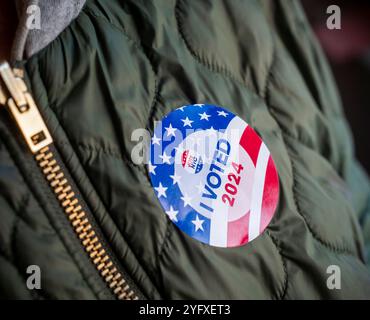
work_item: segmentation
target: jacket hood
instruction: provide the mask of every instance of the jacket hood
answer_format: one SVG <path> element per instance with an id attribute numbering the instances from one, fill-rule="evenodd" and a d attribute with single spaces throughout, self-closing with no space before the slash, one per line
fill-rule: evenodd
<path id="1" fill-rule="evenodd" d="M 78 15 L 87 0 L 16 0 L 16 5 L 19 19 L 19 23 L 17 29 L 13 45 L 11 58 L 14 60 L 20 60 L 28 58 L 45 47 L 59 35 Z"/>

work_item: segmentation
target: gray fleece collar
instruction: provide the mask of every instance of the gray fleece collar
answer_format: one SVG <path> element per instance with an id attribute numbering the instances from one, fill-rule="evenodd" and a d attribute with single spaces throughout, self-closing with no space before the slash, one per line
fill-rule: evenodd
<path id="1" fill-rule="evenodd" d="M 48 45 L 52 41 L 77 17 L 86 1 L 87 0 L 16 0 L 19 22 L 12 50 L 12 60 L 21 60 L 25 58 L 28 58 Z M 27 26 L 27 21 L 29 22 L 32 5 L 36 5 L 40 10 L 40 15 L 41 29 L 29 29 Z M 28 12 L 26 10 L 30 8 Z"/>

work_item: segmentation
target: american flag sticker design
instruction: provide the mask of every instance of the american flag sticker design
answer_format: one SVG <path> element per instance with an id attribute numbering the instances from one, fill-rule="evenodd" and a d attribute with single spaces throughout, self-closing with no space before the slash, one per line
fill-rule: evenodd
<path id="1" fill-rule="evenodd" d="M 173 111 L 156 123 L 151 142 L 148 169 L 154 190 L 168 218 L 181 230 L 193 238 L 210 245 L 220 247 L 234 247 L 243 245 L 251 241 L 261 234 L 270 222 L 275 212 L 279 197 L 279 182 L 276 167 L 268 149 L 256 132 L 243 120 L 226 109 L 213 105 L 197 104 L 182 107 Z"/>

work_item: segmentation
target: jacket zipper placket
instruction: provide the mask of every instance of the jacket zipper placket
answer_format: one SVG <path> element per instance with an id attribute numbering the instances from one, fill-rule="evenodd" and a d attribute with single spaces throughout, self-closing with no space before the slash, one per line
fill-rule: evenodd
<path id="1" fill-rule="evenodd" d="M 31 95 L 28 91 L 25 83 L 19 73 L 19 69 L 14 70 L 5 62 L 0 65 L 0 105 L 5 105 L 15 121 L 37 164 L 65 214 L 73 230 L 90 259 L 100 275 L 116 297 L 120 300 L 137 300 L 140 296 L 133 289 L 120 271 L 115 262 L 108 253 L 104 242 L 100 237 L 95 225 L 91 221 L 80 201 L 81 198 L 65 172 L 65 166 L 60 162 L 61 160 L 53 153 L 53 139 Z"/>

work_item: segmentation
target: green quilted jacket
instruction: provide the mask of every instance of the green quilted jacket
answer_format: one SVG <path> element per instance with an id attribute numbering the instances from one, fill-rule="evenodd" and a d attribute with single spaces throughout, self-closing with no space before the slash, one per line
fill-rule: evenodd
<path id="1" fill-rule="evenodd" d="M 18 62 L 16 67 L 24 69 L 24 81 L 42 116 L 53 140 L 52 144 L 32 153 L 7 109 L 0 107 L 0 294 L 1 298 L 32 299 L 322 299 L 370 299 L 370 274 L 365 255 L 370 253 L 370 186 L 366 175 L 354 158 L 352 140 L 328 65 L 311 31 L 298 1 L 292 0 L 269 1 L 245 0 L 131 0 L 88 0 L 78 17 L 48 46 L 27 60 Z M 236 248 L 219 248 L 200 243 L 180 231 L 164 213 L 151 185 L 146 165 L 133 163 L 131 153 L 137 142 L 130 136 L 135 129 L 146 128 L 152 132 L 154 122 L 180 106 L 193 103 L 206 103 L 224 106 L 244 120 L 260 135 L 273 156 L 279 176 L 280 193 L 277 211 L 265 232 L 251 243 Z M 41 288 L 32 290 L 27 287 L 27 267 L 37 265 L 41 271 Z M 340 269 L 340 289 L 328 286 L 331 265 Z M 49 137 L 39 134 L 31 137 L 33 144 Z"/>

